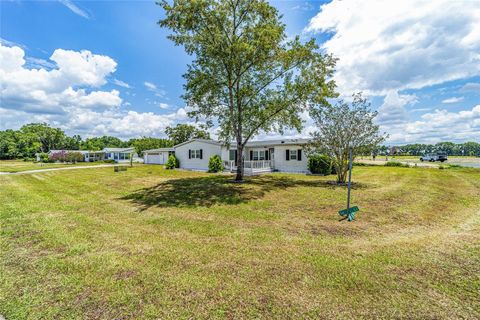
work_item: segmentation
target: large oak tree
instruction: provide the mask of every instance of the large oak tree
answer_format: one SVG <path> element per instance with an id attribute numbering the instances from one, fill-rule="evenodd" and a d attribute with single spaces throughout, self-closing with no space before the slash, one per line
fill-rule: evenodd
<path id="1" fill-rule="evenodd" d="M 197 120 L 204 118 L 210 125 L 215 124 L 219 126 L 220 139 L 229 144 L 234 141 L 239 155 L 243 155 L 243 150 L 247 142 L 261 131 L 277 131 L 281 133 L 287 128 L 302 129 L 301 113 L 307 110 L 310 104 L 328 105 L 327 98 L 335 96 L 334 90 L 335 85 L 331 78 L 336 60 L 330 56 L 321 54 L 313 39 L 303 44 L 298 37 L 288 39 L 278 11 L 264 0 L 174 0 L 172 4 L 165 1 L 158 2 L 165 11 L 165 18 L 159 21 L 159 25 L 171 30 L 169 37 L 176 45 L 184 46 L 186 52 L 194 58 L 184 76 L 186 80 L 184 98 L 191 109 L 190 115 Z M 236 180 L 243 180 L 243 156 L 238 156 L 237 161 L 237 171 Z"/>

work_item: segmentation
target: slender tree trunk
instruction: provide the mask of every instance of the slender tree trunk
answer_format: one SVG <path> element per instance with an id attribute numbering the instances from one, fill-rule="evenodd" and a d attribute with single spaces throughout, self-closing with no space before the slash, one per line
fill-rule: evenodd
<path id="1" fill-rule="evenodd" d="M 340 183 L 345 183 L 348 170 L 348 164 L 346 167 L 345 163 L 342 163 L 337 166 L 337 183 L 342 184 Z"/>
<path id="2" fill-rule="evenodd" d="M 236 174 L 235 181 L 242 181 L 243 179 L 244 172 L 243 153 L 243 147 L 241 142 L 237 142 L 237 158 L 236 162 L 237 170 Z"/>

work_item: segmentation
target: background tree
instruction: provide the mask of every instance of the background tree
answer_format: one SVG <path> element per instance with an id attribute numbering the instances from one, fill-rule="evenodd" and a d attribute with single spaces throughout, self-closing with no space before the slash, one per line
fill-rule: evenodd
<path id="1" fill-rule="evenodd" d="M 72 137 L 66 136 L 63 148 L 70 150 L 80 150 L 82 142 L 82 139 L 80 135 L 73 135 Z"/>
<path id="2" fill-rule="evenodd" d="M 32 150 L 34 154 L 34 152 L 47 152 L 53 149 L 60 149 L 64 147 L 66 140 L 66 135 L 61 129 L 57 128 L 51 128 L 48 124 L 44 123 L 33 123 L 22 126 L 20 130 L 22 137 L 23 141 L 29 144 L 33 144 L 35 142 L 39 141 L 40 150 Z M 31 141 L 27 140 L 31 139 Z"/>
<path id="3" fill-rule="evenodd" d="M 195 58 L 184 76 L 186 80 L 184 99 L 192 111 L 188 114 L 198 120 L 205 117 L 208 124 L 217 123 L 219 127 L 219 137 L 228 144 L 233 140 L 240 155 L 249 139 L 263 131 L 268 132 L 274 130 L 282 133 L 285 128 L 302 129 L 301 112 L 306 109 L 313 98 L 317 104 L 328 104 L 325 98 L 334 96 L 334 82 L 330 80 L 335 62 L 334 58 L 320 54 L 314 40 L 302 44 L 297 36 L 294 40 L 287 40 L 285 27 L 277 10 L 265 1 L 259 0 L 234 0 L 228 1 L 206 0 L 174 0 L 172 6 L 165 0 L 159 2 L 166 14 L 165 19 L 159 21 L 159 25 L 170 29 L 172 33 L 169 37 L 175 44 L 183 46 L 186 52 Z M 237 171 L 236 180 L 243 180 L 243 156 L 239 156 L 237 160 Z"/>
<path id="4" fill-rule="evenodd" d="M 139 156 L 142 156 L 142 152 L 145 150 L 161 148 L 170 147 L 174 146 L 173 145 L 172 141 L 173 140 L 148 137 L 141 137 L 143 138 L 138 138 L 130 139 L 127 144 L 131 147 L 134 147 Z"/>
<path id="5" fill-rule="evenodd" d="M 210 136 L 208 132 L 202 129 L 196 127 L 192 125 L 184 124 L 178 124 L 174 127 L 167 127 L 165 132 L 174 145 L 196 138 L 205 139 L 210 139 Z"/>
<path id="6" fill-rule="evenodd" d="M 84 150 L 89 150 L 96 151 L 101 150 L 107 147 L 114 148 L 121 148 L 128 147 L 128 144 L 120 139 L 116 137 L 110 136 L 101 136 L 103 137 L 99 137 L 87 138 L 81 145 L 81 149 Z"/>
<path id="7" fill-rule="evenodd" d="M 341 100 L 334 106 L 330 106 L 317 108 L 312 108 L 310 113 L 318 129 L 313 135 L 312 149 L 322 153 L 326 153 L 334 159 L 334 165 L 336 170 L 338 183 L 345 183 L 348 170 L 349 148 L 352 148 L 354 157 L 360 152 L 365 152 L 366 148 L 372 150 L 385 139 L 385 135 L 380 134 L 379 127 L 373 121 L 377 113 L 370 110 L 370 104 L 358 93 L 353 96 L 353 101 L 349 104 Z"/>
<path id="8" fill-rule="evenodd" d="M 9 129 L 4 131 L 0 131 L 0 159 L 13 159 L 21 157 L 21 151 L 19 148 L 17 133 L 16 131 Z"/>

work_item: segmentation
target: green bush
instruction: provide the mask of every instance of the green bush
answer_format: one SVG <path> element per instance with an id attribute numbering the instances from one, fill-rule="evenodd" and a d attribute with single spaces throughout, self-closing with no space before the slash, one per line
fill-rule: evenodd
<path id="1" fill-rule="evenodd" d="M 37 156 L 39 156 L 39 162 L 46 163 L 48 163 L 52 161 L 49 158 L 49 154 L 47 153 L 41 153 Z"/>
<path id="2" fill-rule="evenodd" d="M 115 162 L 115 160 L 111 159 L 106 159 L 102 161 L 105 163 L 110 164 L 116 163 Z"/>
<path id="3" fill-rule="evenodd" d="M 224 169 L 223 163 L 220 157 L 221 156 L 215 155 L 211 157 L 210 157 L 208 165 L 209 172 L 214 172 L 214 173 L 223 171 Z"/>
<path id="4" fill-rule="evenodd" d="M 411 166 L 409 165 L 404 163 L 392 161 L 390 161 L 386 163 L 385 162 L 384 166 L 391 167 L 404 167 L 408 168 Z"/>
<path id="5" fill-rule="evenodd" d="M 179 161 L 173 154 L 171 155 L 170 155 L 165 165 L 166 170 L 167 169 L 170 169 L 179 168 Z"/>
<path id="6" fill-rule="evenodd" d="M 322 155 L 317 154 L 309 156 L 308 161 L 308 168 L 312 174 L 319 174 L 328 175 L 332 174 L 332 165 L 333 161 L 332 160 L 329 156 L 325 155 Z"/>
<path id="7" fill-rule="evenodd" d="M 79 152 L 68 152 L 66 157 L 66 161 L 71 163 L 82 162 L 84 161 L 84 159 L 83 155 Z"/>

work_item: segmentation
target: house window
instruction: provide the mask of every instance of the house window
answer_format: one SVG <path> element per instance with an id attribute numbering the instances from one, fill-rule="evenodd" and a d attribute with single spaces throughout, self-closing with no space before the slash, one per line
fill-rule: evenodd
<path id="1" fill-rule="evenodd" d="M 266 151 L 262 150 L 264 151 L 253 151 L 252 154 L 252 159 L 250 159 L 254 161 L 263 160 L 267 160 L 266 157 Z"/>
<path id="2" fill-rule="evenodd" d="M 290 150 L 290 160 L 297 160 L 297 150 Z"/>
<path id="3" fill-rule="evenodd" d="M 188 151 L 190 152 L 190 158 L 195 159 L 202 159 L 202 151 L 201 149 L 199 150 L 192 150 Z"/>
<path id="4" fill-rule="evenodd" d="M 259 151 L 259 160 L 266 160 L 265 151 Z"/>
<path id="5" fill-rule="evenodd" d="M 236 154 L 236 150 L 234 148 L 233 150 L 229 150 L 229 160 L 231 161 L 235 161 L 236 159 L 235 160 L 236 156 L 235 158 Z"/>

